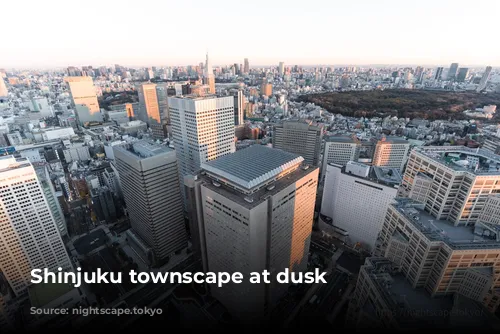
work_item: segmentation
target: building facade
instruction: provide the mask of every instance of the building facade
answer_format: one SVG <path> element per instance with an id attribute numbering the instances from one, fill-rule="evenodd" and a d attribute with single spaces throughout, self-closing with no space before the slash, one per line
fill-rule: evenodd
<path id="1" fill-rule="evenodd" d="M 402 172 L 408 157 L 408 154 L 410 149 L 410 145 L 408 141 L 396 137 L 390 138 L 385 138 L 385 137 L 377 142 L 372 163 L 373 166 L 396 168 L 398 168 L 400 172 Z"/>

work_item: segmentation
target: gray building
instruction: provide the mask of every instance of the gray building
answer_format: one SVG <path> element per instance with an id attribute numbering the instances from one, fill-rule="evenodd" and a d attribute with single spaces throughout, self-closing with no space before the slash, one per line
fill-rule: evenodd
<path id="1" fill-rule="evenodd" d="M 91 113 L 87 105 L 81 104 L 76 104 L 75 107 L 75 111 L 80 125 L 84 125 L 84 124 L 93 122 L 102 123 L 103 121 L 103 114 L 99 112 L 93 113 Z"/>
<path id="2" fill-rule="evenodd" d="M 308 123 L 297 121 L 286 121 L 281 124 L 275 125 L 273 129 L 273 147 L 279 149 L 302 156 L 307 164 L 319 167 L 321 147 L 323 135 L 323 125 L 312 125 Z"/>
<path id="3" fill-rule="evenodd" d="M 456 80 L 459 82 L 463 82 L 467 79 L 469 72 L 469 68 L 467 68 L 463 67 L 465 68 L 460 68 L 456 77 Z"/>
<path id="4" fill-rule="evenodd" d="M 448 80 L 454 80 L 456 77 L 458 72 L 458 68 L 459 64 L 457 63 L 452 63 L 450 66 L 447 77 Z"/>
<path id="5" fill-rule="evenodd" d="M 130 219 L 132 230 L 153 250 L 154 258 L 149 259 L 157 263 L 166 258 L 174 252 L 187 246 L 187 235 L 184 224 L 184 217 L 178 175 L 176 156 L 174 150 L 164 146 L 152 144 L 146 141 L 138 141 L 127 147 L 115 146 L 114 150 L 115 160 L 123 193 Z"/>
<path id="6" fill-rule="evenodd" d="M 252 322 L 268 315 L 282 295 L 287 291 L 288 285 L 276 283 L 275 275 L 287 268 L 295 273 L 306 270 L 314 213 L 318 173 L 318 169 L 305 164 L 302 156 L 258 144 L 231 154 L 202 164 L 203 170 L 199 176 L 186 178 L 187 193 L 191 204 L 197 203 L 190 211 L 198 225 L 192 237 L 200 250 L 206 270 L 216 272 L 240 272 L 247 277 L 250 272 L 270 271 L 271 284 L 254 284 L 244 281 L 240 284 L 227 284 L 220 288 L 216 286 L 211 287 L 211 294 L 224 304 L 232 316 L 243 322 Z"/>
<path id="7" fill-rule="evenodd" d="M 491 66 L 487 66 L 482 76 L 479 84 L 477 90 L 479 92 L 485 89 L 488 83 L 489 78 L 492 70 L 492 67 Z"/>

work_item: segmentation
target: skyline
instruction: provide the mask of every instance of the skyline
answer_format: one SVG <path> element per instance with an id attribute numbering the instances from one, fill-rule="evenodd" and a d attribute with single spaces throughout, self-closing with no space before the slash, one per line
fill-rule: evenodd
<path id="1" fill-rule="evenodd" d="M 5 13 L 13 13 L 3 18 L 3 25 L 12 29 L 3 36 L 3 43 L 9 51 L 0 54 L 0 68 L 57 68 L 71 66 L 119 64 L 125 66 L 180 66 L 197 64 L 204 61 L 207 51 L 214 66 L 231 63 L 243 63 L 243 58 L 248 58 L 252 67 L 274 65 L 281 61 L 288 65 L 400 65 L 447 66 L 453 62 L 472 67 L 500 66 L 500 46 L 490 37 L 494 29 L 495 15 L 500 9 L 500 3 L 493 0 L 481 0 L 471 3 L 464 1 L 435 1 L 425 0 L 412 4 L 389 0 L 373 3 L 366 0 L 329 2 L 314 0 L 305 7 L 280 0 L 269 3 L 262 0 L 253 1 L 251 7 L 226 0 L 178 2 L 166 5 L 149 0 L 125 5 L 116 1 L 100 2 L 95 0 L 67 2 L 59 0 L 51 0 L 51 6 L 35 1 L 30 0 L 22 2 L 10 2 L 4 5 Z M 72 22 L 71 15 L 86 8 L 91 14 Z M 147 15 L 134 15 L 151 8 Z M 469 25 L 473 18 L 476 22 L 474 26 Z M 211 29 L 204 26 L 207 21 Z M 31 10 L 26 12 L 26 4 Z"/>

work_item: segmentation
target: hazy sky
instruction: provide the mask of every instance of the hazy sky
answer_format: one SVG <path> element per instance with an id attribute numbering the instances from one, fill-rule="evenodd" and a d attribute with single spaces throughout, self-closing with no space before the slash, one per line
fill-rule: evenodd
<path id="1" fill-rule="evenodd" d="M 250 65 L 273 65 L 283 60 L 286 64 L 415 64 L 430 65 L 457 62 L 464 65 L 487 65 L 500 66 L 500 44 L 498 40 L 498 20 L 500 13 L 500 0 L 306 0 L 206 0 L 0 0 L 0 25 L 3 30 L 0 40 L 0 68 L 20 67 L 102 65 L 118 64 L 134 66 L 145 65 L 179 65 L 196 64 L 205 60 L 205 54 L 208 50 L 213 64 L 243 63 L 243 58 L 249 58 Z"/>

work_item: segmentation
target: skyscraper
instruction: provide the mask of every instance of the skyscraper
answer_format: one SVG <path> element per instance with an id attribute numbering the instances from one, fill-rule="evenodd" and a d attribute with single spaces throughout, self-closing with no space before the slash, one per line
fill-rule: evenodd
<path id="1" fill-rule="evenodd" d="M 458 72 L 458 68 L 459 64 L 457 63 L 452 63 L 450 66 L 447 77 L 448 80 L 452 80 L 456 79 L 457 74 Z"/>
<path id="2" fill-rule="evenodd" d="M 265 79 L 261 86 L 261 95 L 264 95 L 270 97 L 272 95 L 272 91 L 273 89 L 272 84 L 267 82 Z"/>
<path id="3" fill-rule="evenodd" d="M 57 226 L 35 171 L 28 159 L 24 158 L 17 159 L 12 156 L 0 157 L 0 201 L 1 205 L 0 218 L 2 229 L 0 236 L 0 269 L 14 295 L 18 297 L 26 293 L 31 280 L 31 270 L 47 268 L 51 271 L 57 271 L 59 266 L 66 271 L 73 269 Z"/>
<path id="4" fill-rule="evenodd" d="M 194 175 L 199 172 L 201 163 L 219 158 L 224 155 L 235 152 L 234 111 L 234 96 L 228 96 L 223 97 L 209 96 L 202 97 L 192 96 L 183 96 L 181 97 L 169 97 L 168 102 L 172 126 L 172 132 L 175 150 L 178 161 L 180 177 L 181 182 L 183 182 L 184 176 L 190 174 Z M 184 193 L 184 186 L 181 191 Z"/>
<path id="5" fill-rule="evenodd" d="M 88 76 L 78 76 L 76 77 L 65 77 L 65 82 L 67 82 L 72 100 L 74 106 L 79 105 L 83 105 L 87 107 L 91 118 L 97 117 L 100 113 L 100 109 L 95 89 L 92 78 Z M 102 114 L 100 117 L 102 118 Z"/>
<path id="6" fill-rule="evenodd" d="M 482 76 L 479 84 L 477 88 L 478 93 L 479 92 L 485 89 L 488 83 L 489 78 L 492 70 L 492 67 L 491 66 L 487 66 Z"/>
<path id="7" fill-rule="evenodd" d="M 149 143 L 145 141 L 138 141 L 127 147 L 117 146 L 113 147 L 116 165 L 123 194 L 129 215 L 132 229 L 151 249 L 148 256 L 151 263 L 159 263 L 173 253 L 187 246 L 187 235 L 184 224 L 184 217 L 178 176 L 177 161 L 174 150 L 164 146 Z"/>
<path id="8" fill-rule="evenodd" d="M 206 55 L 206 61 L 204 71 L 204 84 L 208 85 L 210 89 L 210 94 L 215 94 L 215 78 L 212 67 L 211 62 L 210 64 L 208 53 Z"/>
<path id="9" fill-rule="evenodd" d="M 285 71 L 284 65 L 284 62 L 280 62 L 279 65 L 279 69 L 278 67 L 279 73 L 280 74 L 278 75 L 283 76 Z"/>
<path id="10" fill-rule="evenodd" d="M 0 98 L 3 97 L 7 97 L 8 95 L 8 91 L 4 80 L 1 76 L 0 78 Z"/>
<path id="11" fill-rule="evenodd" d="M 460 68 L 456 77 L 456 80 L 459 82 L 464 82 L 467 78 L 469 73 L 469 69 L 467 68 Z"/>
<path id="12" fill-rule="evenodd" d="M 244 102 L 245 98 L 242 90 L 238 89 L 234 94 L 234 108 L 235 126 L 243 124 L 244 120 Z"/>
<path id="13" fill-rule="evenodd" d="M 407 159 L 408 154 L 410 145 L 409 146 L 409 142 L 398 137 L 389 138 L 384 137 L 378 141 L 376 145 L 372 164 L 375 166 L 397 168 L 402 172 Z"/>
<path id="14" fill-rule="evenodd" d="M 276 283 L 275 277 L 277 273 L 287 269 L 293 272 L 300 272 L 306 270 L 314 212 L 318 169 L 304 164 L 303 158 L 298 155 L 259 145 L 255 145 L 201 165 L 206 175 L 200 175 L 201 181 L 196 183 L 200 188 L 197 205 L 200 218 L 202 245 L 206 245 L 206 255 L 207 271 L 222 272 L 240 272 L 247 276 L 251 272 L 269 271 L 271 284 L 251 284 L 246 279 L 240 284 L 227 284 L 220 288 L 215 286 L 211 288 L 212 295 L 223 303 L 232 315 L 244 322 L 251 322 L 268 315 L 279 299 L 287 291 L 288 285 Z"/>
<path id="15" fill-rule="evenodd" d="M 165 138 L 164 129 L 162 123 L 163 122 L 162 117 L 160 110 L 159 105 L 157 94 L 157 88 L 156 84 L 148 83 L 143 83 L 138 87 L 139 105 L 139 111 L 137 117 L 144 122 L 148 124 L 152 131 L 153 137 L 155 139 L 161 139 Z"/>
<path id="16" fill-rule="evenodd" d="M 249 73 L 249 62 L 248 58 L 245 58 L 244 61 L 244 73 L 247 74 Z"/>
<path id="17" fill-rule="evenodd" d="M 314 125 L 304 122 L 290 121 L 286 121 L 280 124 L 276 124 L 273 128 L 273 147 L 279 149 L 302 156 L 304 158 L 304 162 L 310 165 L 319 166 L 322 140 L 323 138 L 323 125 Z"/>
<path id="18" fill-rule="evenodd" d="M 442 76 L 444 68 L 442 67 L 437 67 L 434 78 L 434 80 L 440 80 Z"/>

